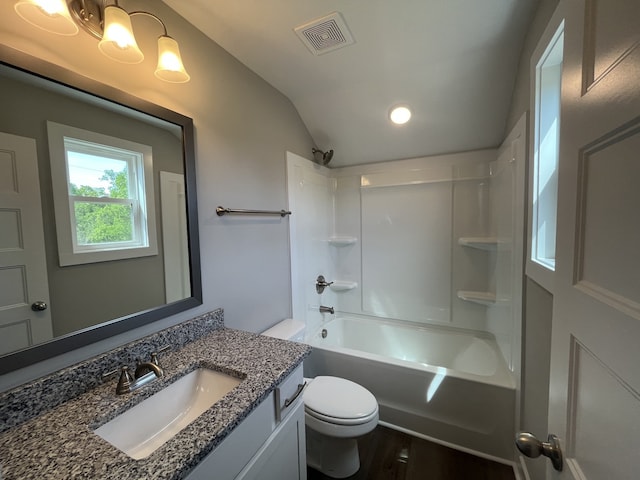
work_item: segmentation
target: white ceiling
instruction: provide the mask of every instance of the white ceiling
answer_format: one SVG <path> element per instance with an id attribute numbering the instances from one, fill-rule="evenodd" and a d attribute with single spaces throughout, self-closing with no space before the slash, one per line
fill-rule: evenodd
<path id="1" fill-rule="evenodd" d="M 334 149 L 335 153 L 330 166 L 342 166 L 493 147 L 501 144 L 523 39 L 538 0 L 189 0 L 163 0 L 172 8 L 289 98 L 294 104 L 318 147 L 323 150 Z M 292 29 L 333 12 L 341 13 L 356 43 L 320 56 L 311 54 Z M 387 118 L 390 107 L 399 103 L 410 104 L 414 115 L 405 126 L 393 126 Z"/>

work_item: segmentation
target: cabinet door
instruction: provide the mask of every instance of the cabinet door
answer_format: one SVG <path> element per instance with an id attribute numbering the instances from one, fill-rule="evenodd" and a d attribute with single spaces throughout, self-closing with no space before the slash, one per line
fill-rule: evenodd
<path id="1" fill-rule="evenodd" d="M 235 480 L 306 480 L 306 455 L 304 405 L 299 399 L 296 406 L 286 418 L 276 429 L 268 441 L 253 459 L 238 476 Z"/>
<path id="2" fill-rule="evenodd" d="M 274 396 L 272 392 L 257 408 L 230 433 L 228 437 L 197 465 L 188 475 L 188 480 L 231 480 L 237 477 L 238 473 L 248 464 L 252 463 L 253 455 L 258 455 L 272 434 L 275 423 Z"/>

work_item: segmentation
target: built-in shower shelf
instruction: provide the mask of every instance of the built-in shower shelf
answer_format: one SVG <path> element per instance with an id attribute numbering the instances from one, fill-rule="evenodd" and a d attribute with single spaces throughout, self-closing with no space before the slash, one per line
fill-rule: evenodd
<path id="1" fill-rule="evenodd" d="M 463 300 L 484 305 L 489 306 L 495 305 L 497 300 L 496 298 L 496 294 L 491 292 L 472 291 L 458 290 L 457 293 L 457 297 Z"/>
<path id="2" fill-rule="evenodd" d="M 347 236 L 333 236 L 328 239 L 330 245 L 337 246 L 337 247 L 344 246 L 352 245 L 356 243 L 357 241 L 357 237 Z"/>
<path id="3" fill-rule="evenodd" d="M 483 250 L 493 251 L 497 250 L 497 247 L 500 246 L 509 245 L 510 241 L 508 239 L 489 236 L 485 237 L 460 237 L 458 240 L 458 244 L 462 246 Z"/>
<path id="4" fill-rule="evenodd" d="M 346 291 L 354 289 L 357 287 L 357 282 L 351 281 L 334 281 L 330 286 L 331 290 L 338 292 L 342 291 Z"/>

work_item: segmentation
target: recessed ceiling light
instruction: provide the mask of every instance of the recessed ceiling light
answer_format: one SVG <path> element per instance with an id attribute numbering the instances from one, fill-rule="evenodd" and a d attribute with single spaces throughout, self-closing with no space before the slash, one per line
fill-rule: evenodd
<path id="1" fill-rule="evenodd" d="M 389 116 L 390 120 L 395 124 L 400 125 L 407 123 L 411 117 L 411 112 L 409 108 L 404 105 L 400 105 L 402 106 L 397 106 L 391 109 Z"/>

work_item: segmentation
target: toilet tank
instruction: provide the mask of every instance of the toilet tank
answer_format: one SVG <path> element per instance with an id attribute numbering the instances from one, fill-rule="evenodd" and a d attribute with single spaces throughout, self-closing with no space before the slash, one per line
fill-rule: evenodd
<path id="1" fill-rule="evenodd" d="M 263 332 L 262 335 L 264 335 L 281 339 L 299 342 L 304 342 L 305 325 L 303 321 L 292 319 L 285 319 Z"/>

